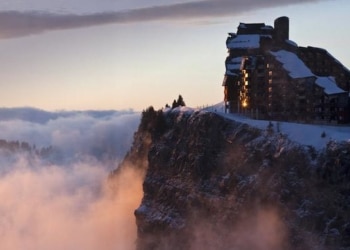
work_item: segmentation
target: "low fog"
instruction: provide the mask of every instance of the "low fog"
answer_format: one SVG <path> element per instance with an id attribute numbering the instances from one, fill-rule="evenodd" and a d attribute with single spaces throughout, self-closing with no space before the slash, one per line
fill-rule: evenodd
<path id="1" fill-rule="evenodd" d="M 93 115 L 86 113 L 73 113 L 66 117 L 61 115 L 39 122 L 26 120 L 21 117 L 10 117 L 0 120 L 0 139 L 25 141 L 38 147 L 51 145 L 61 149 L 61 157 L 71 159 L 67 161 L 60 161 L 60 165 L 50 161 L 44 161 L 34 155 L 18 152 L 10 157 L 4 153 L 0 154 L 0 168 L 4 168 L 8 171 L 0 171 L 0 235 L 1 249 L 11 250 L 26 249 L 30 250 L 47 249 L 53 250 L 74 249 L 94 250 L 99 249 L 135 249 L 136 229 L 133 211 L 139 205 L 142 195 L 142 175 L 127 169 L 113 183 L 113 189 L 108 179 L 111 167 L 115 168 L 131 144 L 133 134 L 137 127 L 139 120 L 139 115 L 131 112 L 99 115 Z M 95 150 L 116 156 L 112 165 L 110 161 L 106 164 L 104 158 L 95 155 Z"/>
<path id="2" fill-rule="evenodd" d="M 29 108 L 18 108 L 14 109 L 0 109 L 0 139 L 4 139 L 10 141 L 26 142 L 39 148 L 52 146 L 60 156 L 56 163 L 64 163 L 77 161 L 87 157 L 99 160 L 109 165 L 110 168 L 115 168 L 114 163 L 121 160 L 129 148 L 132 142 L 133 134 L 136 130 L 140 120 L 140 114 L 132 111 L 90 111 L 80 112 L 76 111 L 64 112 L 50 112 Z"/>

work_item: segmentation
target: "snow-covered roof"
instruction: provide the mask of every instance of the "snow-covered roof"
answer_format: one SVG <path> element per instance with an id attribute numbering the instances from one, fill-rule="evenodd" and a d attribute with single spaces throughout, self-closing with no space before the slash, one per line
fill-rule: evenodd
<path id="1" fill-rule="evenodd" d="M 234 58 L 233 58 L 226 63 L 226 75 L 237 75 L 237 71 L 239 71 L 241 67 L 242 57 L 236 57 Z"/>
<path id="2" fill-rule="evenodd" d="M 242 57 L 236 57 L 234 58 L 233 58 L 229 61 L 227 62 L 226 67 L 229 70 L 240 70 L 242 61 Z"/>
<path id="3" fill-rule="evenodd" d="M 272 36 L 270 35 L 263 34 L 261 35 L 260 36 L 260 37 L 271 38 L 272 40 Z"/>
<path id="4" fill-rule="evenodd" d="M 268 30 L 272 30 L 273 28 L 273 27 L 269 25 L 266 25 L 260 29 Z"/>
<path id="5" fill-rule="evenodd" d="M 238 76 L 240 75 L 229 70 L 226 70 L 226 71 L 225 75 L 230 76 Z"/>
<path id="6" fill-rule="evenodd" d="M 275 52 L 274 51 L 270 51 L 271 54 L 280 62 L 281 62 L 285 70 L 289 72 L 290 77 L 295 78 L 300 78 L 311 77 L 315 75 L 311 72 L 311 71 L 297 55 L 291 52 L 284 50 L 280 50 Z"/>
<path id="7" fill-rule="evenodd" d="M 316 79 L 315 83 L 319 86 L 324 89 L 324 93 L 329 95 L 336 94 L 345 93 L 345 91 L 337 86 L 336 82 L 334 77 L 320 77 L 313 74 L 310 69 L 306 66 L 302 60 L 298 58 L 296 54 L 284 50 L 280 50 L 275 52 L 271 51 L 270 52 L 278 61 L 282 63 L 283 67 L 288 71 L 290 76 L 294 78 L 315 77 Z"/>
<path id="8" fill-rule="evenodd" d="M 259 48 L 260 46 L 260 35 L 256 34 L 250 34 L 246 35 L 238 35 L 234 38 L 228 41 L 227 47 L 228 49 L 245 48 Z"/>
<path id="9" fill-rule="evenodd" d="M 298 47 L 297 43 L 294 42 L 294 41 L 287 39 L 286 42 L 291 45 L 297 47 Z"/>
<path id="10" fill-rule="evenodd" d="M 323 88 L 325 93 L 329 95 L 343 93 L 345 93 L 345 91 L 338 87 L 335 81 L 334 77 L 317 77 L 316 82 L 317 85 Z"/>

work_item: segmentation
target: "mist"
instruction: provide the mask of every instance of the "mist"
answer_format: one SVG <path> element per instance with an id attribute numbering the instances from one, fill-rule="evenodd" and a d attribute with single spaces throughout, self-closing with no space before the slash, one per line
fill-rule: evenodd
<path id="1" fill-rule="evenodd" d="M 52 146 L 61 155 L 54 160 L 56 164 L 61 163 L 65 164 L 87 158 L 103 162 L 109 165 L 110 171 L 121 160 L 129 148 L 133 139 L 133 135 L 136 130 L 140 120 L 140 114 L 132 111 L 72 111 L 50 112 L 29 108 L 15 108 L 13 109 L 0 109 L 0 139 L 11 141 L 24 141 L 39 148 Z"/>
<path id="2" fill-rule="evenodd" d="M 247 249 L 262 250 L 274 250 L 287 249 L 287 230 L 280 213 L 275 207 L 264 208 L 260 208 L 254 211 L 247 207 L 245 212 L 239 216 L 240 217 L 231 224 L 233 225 L 220 225 L 219 227 L 212 222 L 208 222 L 207 218 L 202 217 L 193 224 L 193 239 L 190 244 L 190 250 L 197 250 L 204 249 L 211 250 L 222 249 L 243 250 Z"/>
<path id="3" fill-rule="evenodd" d="M 87 163 L 76 164 L 70 170 L 55 166 L 42 166 L 35 171 L 27 167 L 27 162 L 24 158 L 15 163 L 13 171 L 0 178 L 0 193 L 2 201 L 0 205 L 0 240 L 2 249 L 12 250 L 25 249 L 31 250 L 44 249 L 58 250 L 65 249 L 84 249 L 88 250 L 105 249 L 135 249 L 134 243 L 136 239 L 136 229 L 133 211 L 138 206 L 142 196 L 142 175 L 127 169 L 120 177 L 119 182 L 111 187 L 107 180 L 108 172 L 101 166 L 91 166 Z"/>
<path id="4" fill-rule="evenodd" d="M 8 140 L 19 140 L 40 145 L 47 145 L 52 143 L 58 147 L 68 149 L 61 151 L 61 158 L 69 157 L 70 161 L 60 161 L 60 164 L 44 160 L 32 154 L 18 152 L 10 156 L 2 152 L 0 156 L 0 168 L 7 170 L 0 172 L 0 235 L 1 249 L 11 250 L 26 249 L 30 250 L 45 249 L 55 250 L 62 249 L 84 249 L 88 250 L 105 249 L 135 249 L 136 231 L 135 219 L 133 212 L 139 205 L 142 195 L 142 186 L 143 174 L 135 171 L 132 167 L 124 169 L 117 178 L 111 180 L 109 176 L 111 168 L 116 168 L 123 155 L 130 147 L 134 130 L 137 126 L 139 119 L 139 114 L 134 113 L 94 116 L 86 114 L 73 114 L 67 118 L 60 115 L 53 119 L 49 119 L 45 122 L 26 121 L 20 118 L 1 120 L 0 125 L 2 132 L 0 136 Z M 108 145 L 108 154 L 115 154 L 114 164 L 106 163 L 105 158 L 97 157 L 93 149 L 106 150 L 102 145 Z M 85 157 L 72 157 L 73 153 L 83 155 Z"/>

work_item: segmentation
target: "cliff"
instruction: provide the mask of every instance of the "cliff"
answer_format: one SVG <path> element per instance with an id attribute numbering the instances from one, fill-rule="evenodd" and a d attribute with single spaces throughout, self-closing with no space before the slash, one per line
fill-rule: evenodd
<path id="1" fill-rule="evenodd" d="M 137 246 L 138 250 L 160 249 L 314 249 L 340 249 L 350 247 L 350 213 L 348 209 L 350 202 L 350 167 L 350 144 L 329 142 L 325 149 L 318 151 L 311 147 L 300 145 L 289 140 L 287 136 L 276 132 L 269 126 L 262 130 L 227 119 L 213 112 L 199 111 L 177 108 L 164 112 L 150 109 L 144 112 L 139 129 L 135 134 L 133 146 L 125 158 L 121 168 L 131 163 L 146 171 L 143 187 L 144 195 L 140 205 L 135 211 L 138 233 Z"/>

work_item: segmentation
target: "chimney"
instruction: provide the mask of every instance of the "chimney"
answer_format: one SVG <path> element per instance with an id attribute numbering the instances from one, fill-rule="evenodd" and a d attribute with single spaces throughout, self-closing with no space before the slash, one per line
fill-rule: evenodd
<path id="1" fill-rule="evenodd" d="M 282 43 L 286 40 L 289 39 L 289 18 L 285 16 L 283 16 L 276 19 L 275 18 L 274 25 L 274 40 L 278 43 Z"/>

